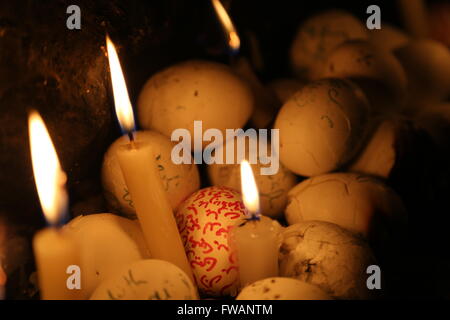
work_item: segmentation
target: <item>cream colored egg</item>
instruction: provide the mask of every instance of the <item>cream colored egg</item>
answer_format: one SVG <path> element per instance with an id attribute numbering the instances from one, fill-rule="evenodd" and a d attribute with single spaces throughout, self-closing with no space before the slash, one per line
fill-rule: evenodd
<path id="1" fill-rule="evenodd" d="M 404 46 L 408 43 L 411 39 L 404 31 L 392 25 L 386 23 L 382 23 L 381 29 L 374 29 L 369 31 L 370 37 L 371 42 L 376 46 L 392 51 Z"/>
<path id="2" fill-rule="evenodd" d="M 176 215 L 177 223 L 187 256 L 198 288 L 201 293 L 211 296 L 220 296 L 235 295 L 239 284 L 238 269 L 236 253 L 229 241 L 229 234 L 232 229 L 243 222 L 245 217 L 245 209 L 239 192 L 225 187 L 218 187 L 214 186 L 199 190 L 183 202 L 178 209 Z"/>
<path id="3" fill-rule="evenodd" d="M 376 295 L 376 290 L 368 290 L 367 281 L 368 276 L 366 271 L 369 266 L 377 264 L 372 251 L 366 243 L 348 231 L 334 224 L 320 221 L 307 221 L 290 226 L 284 230 L 284 239 L 280 251 L 280 276 L 294 278 L 317 286 L 332 297 L 338 299 L 369 299 Z"/>
<path id="4" fill-rule="evenodd" d="M 304 221 L 314 220 L 319 221 L 324 221 L 336 224 L 360 235 L 378 244 L 386 239 L 380 237 L 386 236 L 387 230 L 399 231 L 394 226 L 404 225 L 406 221 L 406 214 L 401 199 L 393 190 L 376 178 L 355 173 L 334 173 L 314 177 L 303 181 L 289 192 L 289 202 L 285 213 L 287 221 L 291 225 Z"/>
<path id="5" fill-rule="evenodd" d="M 296 174 L 307 176 L 313 176 L 333 171 L 346 162 L 357 152 L 366 133 L 368 118 L 368 102 L 361 90 L 347 80 L 337 79 L 325 79 L 311 83 L 298 92 L 283 106 L 278 115 L 274 127 L 279 129 L 280 143 L 280 159 L 284 166 Z"/>
<path id="6" fill-rule="evenodd" d="M 278 170 L 273 174 L 264 175 L 261 169 L 270 167 L 270 164 L 262 164 L 261 159 L 256 159 L 256 163 L 251 164 L 260 197 L 261 213 L 266 216 L 277 218 L 281 217 L 286 206 L 287 202 L 287 195 L 290 189 L 295 186 L 297 180 L 296 176 L 282 165 L 277 158 L 273 158 L 272 163 L 277 162 L 277 164 L 273 164 L 273 170 L 275 170 L 275 165 Z M 235 190 L 241 191 L 241 185 L 240 166 L 239 161 L 234 161 L 235 164 L 226 164 L 224 160 L 222 165 L 215 163 L 208 166 L 208 175 L 212 184 L 216 186 L 225 186 Z M 257 147 L 259 141 L 255 139 L 248 139 L 249 143 L 246 143 L 246 159 L 249 160 L 248 152 L 250 141 L 253 141 Z M 226 153 L 226 148 L 220 147 L 215 151 Z M 271 147 L 269 143 L 266 147 L 268 154 L 270 154 Z M 235 146 L 237 149 L 237 141 L 235 138 Z M 236 149 L 235 155 L 238 153 Z"/>
<path id="7" fill-rule="evenodd" d="M 344 43 L 335 49 L 327 58 L 320 72 L 321 78 L 337 77 L 350 79 L 357 83 L 364 91 L 372 105 L 374 112 L 387 111 L 394 107 L 401 105 L 406 94 L 407 80 L 405 72 L 396 57 L 389 51 L 375 46 L 368 41 L 359 40 Z"/>
<path id="8" fill-rule="evenodd" d="M 281 103 L 283 104 L 291 98 L 295 92 L 299 91 L 306 83 L 302 81 L 296 79 L 286 78 L 277 79 L 269 83 L 268 86 L 274 92 Z"/>
<path id="9" fill-rule="evenodd" d="M 154 131 L 139 131 L 135 133 L 135 140 L 151 144 L 156 153 L 155 158 L 163 185 L 167 193 L 171 206 L 175 210 L 180 203 L 191 194 L 199 189 L 200 185 L 199 173 L 196 164 L 190 164 L 174 164 L 171 159 L 171 153 L 175 143 L 171 142 L 170 139 Z M 109 148 L 104 157 L 102 169 L 102 181 L 105 197 L 111 210 L 130 218 L 136 218 L 135 210 L 116 155 L 118 148 L 123 145 L 129 142 L 128 137 L 122 136 L 113 143 Z M 149 159 L 149 165 L 154 165 L 153 159 Z"/>
<path id="10" fill-rule="evenodd" d="M 123 266 L 107 279 L 101 283 L 92 295 L 90 300 L 195 300 L 199 298 L 195 288 L 187 275 L 178 267 L 168 262 L 160 260 L 140 260 L 127 265 Z"/>
<path id="11" fill-rule="evenodd" d="M 311 79 L 317 79 L 316 71 L 319 70 L 318 66 L 322 65 L 329 53 L 342 43 L 354 39 L 367 39 L 368 35 L 367 28 L 356 18 L 345 11 L 331 10 L 314 16 L 305 21 L 300 27 L 294 39 L 290 52 L 290 58 L 292 67 L 295 74 L 302 78 Z"/>
<path id="12" fill-rule="evenodd" d="M 79 216 L 71 221 L 64 227 L 64 231 L 75 238 L 79 242 L 82 263 L 80 267 L 82 274 L 82 290 L 84 298 L 88 298 L 96 288 L 100 282 L 113 275 L 124 266 L 132 262 L 151 257 L 145 243 L 144 237 L 138 222 L 107 213 L 102 214 L 95 214 L 83 216 Z"/>
<path id="13" fill-rule="evenodd" d="M 396 55 L 406 71 L 409 83 L 408 87 L 409 105 L 419 106 L 441 101 L 450 95 L 450 50 L 440 43 L 432 40 L 418 40 L 412 42 L 396 51 Z"/>
<path id="14" fill-rule="evenodd" d="M 153 129 L 170 137 L 173 131 L 180 128 L 189 129 L 192 139 L 194 136 L 194 120 L 201 120 L 203 129 L 215 128 L 222 130 L 242 127 L 249 119 L 253 109 L 254 99 L 252 90 L 246 81 L 233 72 L 228 66 L 213 62 L 203 61 L 188 61 L 170 67 L 156 74 L 149 79 L 141 91 L 138 102 L 138 115 L 141 126 L 146 129 Z"/>
<path id="15" fill-rule="evenodd" d="M 236 298 L 238 300 L 331 300 L 331 297 L 318 287 L 296 279 L 280 277 L 273 277 L 258 281 L 245 287 Z"/>

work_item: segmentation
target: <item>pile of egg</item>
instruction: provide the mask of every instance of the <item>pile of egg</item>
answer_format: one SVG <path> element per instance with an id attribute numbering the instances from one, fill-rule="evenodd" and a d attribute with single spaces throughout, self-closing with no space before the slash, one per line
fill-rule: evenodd
<path id="1" fill-rule="evenodd" d="M 399 149 L 411 120 L 420 123 L 437 142 L 443 140 L 432 120 L 445 114 L 446 128 L 450 127 L 450 106 L 443 104 L 450 94 L 450 50 L 434 40 L 415 40 L 399 29 L 383 24 L 381 30 L 369 31 L 363 23 L 347 12 L 334 10 L 316 14 L 300 24 L 289 54 L 293 78 L 276 79 L 266 85 L 259 81 L 247 63 L 225 64 L 198 60 L 183 62 L 169 67 L 152 76 L 144 86 L 139 97 L 137 114 L 142 130 L 138 135 L 159 150 L 156 160 L 176 218 L 200 296 L 205 297 L 235 296 L 239 299 L 366 299 L 375 296 L 366 286 L 367 276 L 366 269 L 382 260 L 386 251 L 393 250 L 405 231 L 407 215 L 403 201 L 388 182 L 402 159 Z M 229 241 L 229 232 L 245 219 L 245 209 L 241 199 L 238 164 L 216 164 L 200 166 L 193 164 L 174 165 L 170 160 L 170 150 L 176 144 L 169 139 L 174 129 L 186 128 L 194 138 L 194 120 L 202 120 L 203 131 L 214 127 L 224 134 L 226 129 L 244 128 L 248 123 L 269 129 L 279 129 L 279 149 L 280 169 L 276 175 L 260 175 L 260 164 L 252 165 L 259 189 L 262 213 L 284 225 L 279 257 L 280 271 L 279 277 L 263 279 L 244 288 L 239 287 L 238 262 Z M 105 258 L 89 268 L 98 290 L 85 293 L 94 299 L 131 298 L 197 298 L 197 293 L 180 270 L 150 258 L 151 254 L 142 250 L 142 235 L 129 236 L 136 227 L 129 221 L 108 218 L 112 227 L 121 229 L 124 241 L 123 248 L 115 248 L 120 259 Z M 115 142 L 105 156 L 102 174 L 104 188 L 111 211 L 131 219 L 135 218 L 133 206 L 113 151 L 123 142 L 123 138 Z M 123 280 L 133 272 L 146 282 L 139 293 L 127 289 Z M 86 243 L 97 234 L 91 232 L 84 236 Z M 163 272 L 162 278 L 154 279 L 154 272 Z M 108 288 L 123 288 L 121 292 L 110 292 Z M 106 269 L 113 262 L 116 271 Z M 208 178 L 200 181 L 200 171 Z M 101 276 L 95 276 L 95 270 L 101 270 Z M 120 250 L 131 250 L 129 255 Z M 147 281 L 156 281 L 153 287 Z"/>

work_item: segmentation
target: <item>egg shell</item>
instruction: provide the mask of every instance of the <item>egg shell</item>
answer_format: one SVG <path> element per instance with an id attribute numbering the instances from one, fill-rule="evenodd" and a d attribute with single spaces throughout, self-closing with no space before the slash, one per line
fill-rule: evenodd
<path id="1" fill-rule="evenodd" d="M 101 283 L 92 295 L 90 300 L 195 300 L 199 298 L 196 290 L 188 276 L 178 267 L 166 261 L 158 260 L 148 259 L 134 262 L 124 266 L 107 279 Z"/>
<path id="2" fill-rule="evenodd" d="M 418 107 L 441 101 L 450 96 L 450 50 L 440 43 L 432 40 L 417 40 L 411 42 L 407 45 L 395 51 L 395 53 L 405 70 L 408 78 L 408 107 Z"/>
<path id="3" fill-rule="evenodd" d="M 289 192 L 289 203 L 286 209 L 286 219 L 290 225 L 305 221 L 324 221 L 336 224 L 368 239 L 381 246 L 389 230 L 395 233 L 400 232 L 395 226 L 406 226 L 406 211 L 399 196 L 389 187 L 380 180 L 372 177 L 355 173 L 334 173 L 314 177 L 303 181 Z"/>
<path id="4" fill-rule="evenodd" d="M 305 86 L 306 82 L 300 80 L 288 78 L 283 78 L 281 79 L 277 79 L 269 83 L 268 86 L 276 95 L 279 101 L 283 104 L 289 100 L 295 93 Z"/>
<path id="5" fill-rule="evenodd" d="M 286 206 L 287 202 L 287 195 L 290 189 L 296 185 L 297 180 L 296 176 L 281 164 L 279 164 L 278 172 L 271 175 L 262 175 L 260 169 L 271 166 L 263 164 L 258 160 L 256 164 L 251 164 L 251 166 L 259 192 L 261 211 L 263 215 L 273 218 L 277 218 L 281 217 Z M 207 169 L 209 178 L 213 186 L 224 186 L 241 192 L 241 184 L 240 165 L 238 161 L 233 164 L 209 164 Z M 246 143 L 246 159 L 248 160 L 249 143 Z M 222 149 L 223 155 L 227 154 L 222 145 L 218 150 Z M 269 143 L 267 149 L 270 153 L 271 147 Z M 279 159 L 273 158 L 273 161 L 279 161 Z M 235 138 L 235 149 L 237 145 Z M 235 150 L 235 156 L 238 152 Z"/>
<path id="6" fill-rule="evenodd" d="M 155 159 L 163 184 L 168 196 L 172 209 L 175 210 L 180 203 L 200 187 L 200 179 L 197 166 L 192 161 L 191 164 L 174 164 L 171 159 L 171 153 L 175 143 L 171 142 L 169 138 L 153 131 L 138 131 L 134 133 L 136 141 L 141 141 L 150 144 L 156 152 Z M 136 218 L 135 209 L 132 204 L 132 200 L 125 182 L 116 154 L 119 147 L 130 142 L 128 136 L 122 136 L 113 143 L 105 154 L 101 174 L 103 187 L 106 199 L 111 210 L 132 219 Z M 148 165 L 155 165 L 151 158 Z"/>
<path id="7" fill-rule="evenodd" d="M 318 287 L 335 299 L 372 299 L 376 293 L 368 289 L 366 283 L 368 276 L 366 272 L 368 265 L 378 265 L 371 250 L 365 242 L 350 232 L 334 224 L 320 221 L 307 221 L 290 226 L 283 231 L 284 239 L 280 251 L 280 276 L 295 278 Z"/>
<path id="8" fill-rule="evenodd" d="M 343 43 L 330 53 L 325 62 L 318 73 L 324 78 L 336 77 L 341 78 L 347 78 L 358 84 L 363 90 L 367 96 L 375 112 L 383 111 L 391 111 L 390 108 L 398 107 L 402 104 L 405 97 L 407 84 L 407 78 L 404 69 L 392 52 L 373 45 L 370 41 L 358 40 Z"/>
<path id="9" fill-rule="evenodd" d="M 192 139 L 194 136 L 194 120 L 201 120 L 204 131 L 210 128 L 215 128 L 220 130 L 240 128 L 248 121 L 253 110 L 254 98 L 252 90 L 246 81 L 232 71 L 228 66 L 213 62 L 195 60 L 177 64 L 157 73 L 148 80 L 141 91 L 138 101 L 138 116 L 141 126 L 146 129 L 152 129 L 170 137 L 173 131 L 180 128 L 189 129 Z"/>
<path id="10" fill-rule="evenodd" d="M 313 176 L 333 171 L 346 162 L 357 152 L 366 133 L 368 120 L 368 102 L 361 90 L 349 81 L 340 79 L 324 79 L 309 84 L 295 94 L 281 109 L 276 119 L 274 127 L 279 130 L 280 142 L 280 159 L 283 165 L 296 174 L 307 176 Z"/>
<path id="11" fill-rule="evenodd" d="M 375 46 L 383 48 L 386 50 L 393 51 L 397 49 L 406 45 L 411 39 L 404 31 L 394 26 L 384 22 L 383 21 L 381 29 L 374 29 L 369 31 L 370 36 L 370 40 Z"/>
<path id="12" fill-rule="evenodd" d="M 290 58 L 292 67 L 295 74 L 301 78 L 308 79 L 317 79 L 318 75 L 315 71 L 319 70 L 318 66 L 322 65 L 330 52 L 343 42 L 354 39 L 367 39 L 368 35 L 367 28 L 355 17 L 345 11 L 335 10 L 330 10 L 314 16 L 306 20 L 300 27 L 293 41 L 290 51 Z"/>
<path id="13" fill-rule="evenodd" d="M 81 255 L 82 289 L 83 295 L 87 300 L 100 282 L 113 275 L 124 266 L 132 262 L 150 257 L 141 229 L 137 221 L 128 219 L 107 213 L 96 214 L 80 216 L 70 221 L 62 230 L 72 237 L 79 243 Z"/>
<path id="14" fill-rule="evenodd" d="M 195 280 L 200 292 L 206 295 L 215 296 L 222 296 L 235 294 L 239 285 L 238 268 L 236 260 L 236 254 L 229 244 L 229 232 L 233 227 L 242 223 L 245 217 L 245 209 L 240 195 L 237 191 L 224 187 L 209 187 L 196 192 L 183 202 L 176 214 L 177 223 L 189 262 L 192 268 Z"/>
<path id="15" fill-rule="evenodd" d="M 322 290 L 316 286 L 307 283 L 293 278 L 273 277 L 254 282 L 242 289 L 236 300 L 332 300 L 332 298 Z"/>

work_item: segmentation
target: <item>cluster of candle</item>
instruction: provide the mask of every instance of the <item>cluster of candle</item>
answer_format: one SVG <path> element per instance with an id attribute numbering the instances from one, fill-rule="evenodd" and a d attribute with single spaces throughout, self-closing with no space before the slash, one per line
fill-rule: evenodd
<path id="1" fill-rule="evenodd" d="M 133 112 L 117 53 L 111 40 L 107 36 L 107 47 L 117 116 L 123 131 L 127 133 L 130 141 L 118 147 L 116 155 L 128 190 L 151 258 L 171 263 L 184 272 L 191 283 L 195 283 L 192 270 L 187 258 L 171 205 L 159 174 L 152 145 L 135 137 Z M 81 299 L 85 292 L 80 290 L 82 286 L 89 285 L 81 281 L 77 288 L 69 285 L 68 275 L 70 268 L 85 265 L 82 259 L 84 247 L 78 246 L 79 242 L 74 237 L 69 228 L 60 228 L 66 218 L 67 208 L 67 196 L 64 186 L 66 177 L 60 166 L 57 155 L 43 121 L 37 112 L 31 112 L 29 119 L 30 141 L 36 184 L 42 208 L 51 227 L 42 231 L 35 236 L 34 247 L 42 299 Z M 279 231 L 267 220 L 259 221 L 258 193 L 251 169 L 247 162 L 242 162 L 242 182 L 244 187 L 249 180 L 252 184 L 246 193 L 252 195 L 244 198 L 244 202 L 248 208 L 249 222 L 238 228 L 234 238 L 238 247 L 241 272 L 241 284 L 248 284 L 260 278 L 277 275 L 279 238 Z M 110 290 L 107 285 L 100 286 L 92 297 L 103 297 L 101 290 Z M 261 259 L 261 268 L 253 268 L 252 256 Z M 151 264 L 161 269 L 170 267 L 163 264 Z M 264 254 L 256 255 L 254 250 L 264 250 Z M 136 274 L 142 268 L 136 266 Z M 194 299 L 196 293 L 189 296 Z M 78 223 L 75 221 L 68 226 Z"/>
<path id="2" fill-rule="evenodd" d="M 389 36 L 389 48 L 380 48 L 378 32 L 371 36 L 358 20 L 345 12 L 331 11 L 308 19 L 299 30 L 291 51 L 293 71 L 302 79 L 286 79 L 264 86 L 254 74 L 245 58 L 239 58 L 229 66 L 203 61 L 192 61 L 173 66 L 153 76 L 144 87 L 138 101 L 138 115 L 143 131 L 136 132 L 134 115 L 116 48 L 108 36 L 106 40 L 116 114 L 124 134 L 107 153 L 102 174 L 110 205 L 136 221 L 108 214 L 101 214 L 76 218 L 65 226 L 68 212 L 68 198 L 65 188 L 66 176 L 59 163 L 57 154 L 42 118 L 34 111 L 28 116 L 33 169 L 41 206 L 50 227 L 37 233 L 33 241 L 41 298 L 49 299 L 197 299 L 199 295 L 220 296 L 232 295 L 242 299 L 317 299 L 369 297 L 363 275 L 366 267 L 376 263 L 371 249 L 360 237 L 377 246 L 387 246 L 385 233 L 403 225 L 406 216 L 400 198 L 381 181 L 364 174 L 387 178 L 393 167 L 395 130 L 391 120 L 384 120 L 385 114 L 393 114 L 392 104 L 404 105 L 407 90 L 419 96 L 414 102 L 441 101 L 450 91 L 450 68 L 438 71 L 432 60 L 424 63 L 423 73 L 441 86 L 432 91 L 416 91 L 418 77 L 413 75 L 412 60 L 427 51 L 443 57 L 445 67 L 450 66 L 450 54 L 434 43 L 410 43 L 407 36 Z M 242 128 L 249 120 L 255 125 L 266 127 L 274 120 L 274 128 L 279 129 L 281 171 L 272 177 L 254 173 L 256 166 L 244 160 L 236 165 L 209 166 L 208 170 L 213 186 L 198 190 L 201 184 L 196 166 L 176 165 L 170 162 L 170 136 L 174 129 L 183 128 L 195 134 L 194 121 L 200 118 L 205 128 L 221 130 Z M 232 50 L 239 49 L 240 38 L 219 0 L 212 3 L 227 33 Z M 284 214 L 290 227 L 284 229 L 275 219 Z M 331 173 L 345 166 L 356 173 Z M 296 174 L 308 178 L 296 186 Z M 194 145 L 194 152 L 202 152 L 206 145 Z M 95 237 L 96 243 L 91 246 L 85 238 Z M 387 225 L 373 225 L 378 220 L 387 221 Z M 0 267 L 0 289 L 4 280 Z M 324 272 L 314 272 L 317 265 Z M 284 106 L 274 108 L 275 101 Z"/>

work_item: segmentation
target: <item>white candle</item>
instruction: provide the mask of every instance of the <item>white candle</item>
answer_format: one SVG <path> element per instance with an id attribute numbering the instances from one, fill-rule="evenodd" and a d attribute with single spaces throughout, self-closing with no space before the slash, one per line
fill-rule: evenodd
<path id="1" fill-rule="evenodd" d="M 80 289 L 68 285 L 67 281 L 70 276 L 67 272 L 69 266 L 80 266 L 80 257 L 76 243 L 73 238 L 65 234 L 61 230 L 56 228 L 64 219 L 64 215 L 67 211 L 67 194 L 65 188 L 66 175 L 61 169 L 57 155 L 47 130 L 43 121 L 37 112 L 32 112 L 29 117 L 29 128 L 31 155 L 36 185 L 41 205 L 47 220 L 52 227 L 44 229 L 36 234 L 33 240 L 33 245 L 36 261 L 41 298 L 47 300 L 72 300 L 81 298 Z"/>
<path id="2" fill-rule="evenodd" d="M 133 112 L 117 53 L 111 40 L 107 37 L 107 45 L 116 111 L 117 116 L 123 130 L 129 133 L 130 143 L 120 147 L 117 152 L 118 160 L 140 224 L 149 250 L 152 258 L 164 260 L 173 263 L 181 269 L 193 280 L 192 272 L 185 253 L 184 248 L 168 198 L 157 170 L 154 154 L 150 144 L 134 139 L 132 132 L 134 128 L 134 121 Z"/>
<path id="3" fill-rule="evenodd" d="M 241 162 L 241 176 L 243 200 L 249 215 L 247 222 L 233 229 L 233 236 L 237 252 L 240 281 L 241 288 L 258 280 L 270 277 L 274 277 L 278 275 L 278 255 L 280 243 L 279 233 L 280 227 L 278 223 L 265 216 L 261 216 L 259 212 L 259 198 L 258 191 L 251 167 L 247 161 Z"/>

